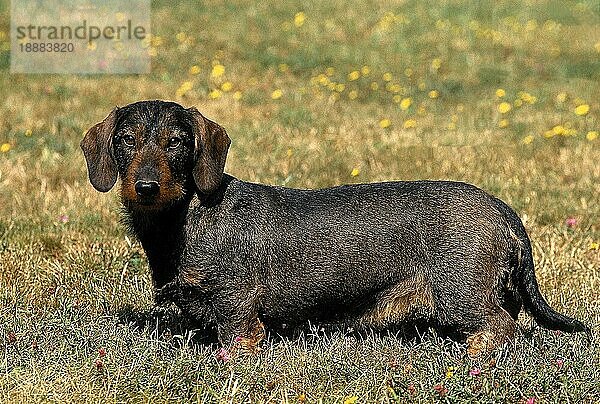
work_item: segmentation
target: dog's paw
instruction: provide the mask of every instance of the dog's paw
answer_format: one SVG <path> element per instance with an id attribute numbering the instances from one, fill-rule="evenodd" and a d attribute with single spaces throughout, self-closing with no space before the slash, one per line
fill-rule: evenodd
<path id="1" fill-rule="evenodd" d="M 476 358 L 481 356 L 487 354 L 493 350 L 494 346 L 494 334 L 489 331 L 481 331 L 472 335 L 467 338 L 467 352 L 470 358 Z"/>
<path id="2" fill-rule="evenodd" d="M 151 317 L 158 318 L 167 318 L 171 317 L 177 313 L 177 308 L 170 304 L 166 304 L 166 301 L 161 304 L 156 304 L 150 309 L 149 314 Z"/>

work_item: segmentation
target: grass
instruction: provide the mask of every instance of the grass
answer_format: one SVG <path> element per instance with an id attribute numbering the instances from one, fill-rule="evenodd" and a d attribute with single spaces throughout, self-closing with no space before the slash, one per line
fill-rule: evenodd
<path id="1" fill-rule="evenodd" d="M 242 179 L 298 187 L 312 187 L 396 179 L 453 179 L 474 183 L 510 203 L 520 213 L 532 238 L 538 279 L 545 296 L 555 308 L 585 321 L 597 333 L 600 322 L 600 167 L 599 110 L 600 9 L 595 1 L 465 1 L 335 2 L 245 2 L 153 2 L 152 74 L 137 76 L 12 75 L 8 73 L 9 2 L 0 2 L 0 86 L 3 100 L 0 109 L 0 402 L 94 401 L 125 402 L 266 402 L 474 402 L 596 402 L 600 367 L 600 349 L 596 340 L 587 345 L 583 336 L 561 335 L 534 327 L 525 315 L 515 344 L 480 362 L 467 358 L 464 346 L 427 333 L 421 341 L 406 341 L 391 333 L 358 335 L 347 330 L 310 325 L 291 338 L 270 337 L 259 356 L 235 358 L 223 364 L 214 357 L 218 347 L 205 341 L 172 308 L 162 313 L 153 313 L 151 283 L 144 253 L 119 224 L 117 193 L 97 194 L 89 184 L 78 144 L 83 132 L 117 105 L 152 98 L 171 99 L 197 108 L 226 127 L 233 142 L 225 170 Z M 587 114 L 576 115 L 576 106 L 590 105 Z M 508 113 L 498 111 L 501 102 L 511 103 Z"/>

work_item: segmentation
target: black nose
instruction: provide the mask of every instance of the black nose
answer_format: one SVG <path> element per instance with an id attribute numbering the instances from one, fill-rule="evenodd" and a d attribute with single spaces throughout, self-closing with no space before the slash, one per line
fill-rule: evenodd
<path id="1" fill-rule="evenodd" d="M 135 190 L 137 194 L 141 196 L 148 197 L 156 196 L 159 191 L 159 186 L 158 182 L 154 181 L 140 181 L 135 182 Z"/>

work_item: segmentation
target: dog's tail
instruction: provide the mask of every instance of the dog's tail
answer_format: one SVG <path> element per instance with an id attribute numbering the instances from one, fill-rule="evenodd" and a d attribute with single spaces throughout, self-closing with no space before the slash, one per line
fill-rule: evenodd
<path id="1" fill-rule="evenodd" d="M 538 324 L 548 329 L 569 332 L 584 332 L 589 335 L 591 330 L 581 322 L 560 313 L 553 309 L 547 302 L 541 293 L 535 275 L 533 258 L 529 239 L 526 234 L 524 238 L 519 237 L 521 253 L 520 267 L 517 274 L 519 293 L 523 300 L 524 309 L 531 314 Z"/>
<path id="2" fill-rule="evenodd" d="M 515 239 L 514 246 L 515 258 L 514 279 L 525 310 L 532 315 L 536 322 L 543 327 L 552 330 L 558 330 L 566 332 L 584 332 L 590 336 L 590 329 L 581 322 L 560 313 L 552 308 L 541 294 L 535 274 L 531 243 L 524 227 L 520 219 L 517 215 L 510 207 L 500 200 L 495 198 L 497 207 L 501 210 L 507 221 Z"/>

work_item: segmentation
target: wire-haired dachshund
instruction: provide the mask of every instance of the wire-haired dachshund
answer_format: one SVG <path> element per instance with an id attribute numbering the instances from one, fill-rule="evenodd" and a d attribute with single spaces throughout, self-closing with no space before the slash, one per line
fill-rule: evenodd
<path id="1" fill-rule="evenodd" d="M 200 321 L 216 323 L 220 343 L 226 347 L 235 342 L 252 350 L 264 335 L 263 321 L 269 327 L 298 324 L 307 320 L 340 321 L 360 327 L 382 328 L 422 322 L 442 331 L 467 339 L 472 356 L 496 347 L 513 338 L 518 313 L 524 308 L 545 328 L 570 332 L 590 332 L 585 325 L 552 309 L 541 294 L 535 276 L 531 245 L 523 224 L 513 210 L 502 201 L 469 184 L 445 181 L 390 182 L 340 186 L 318 190 L 294 189 L 245 182 L 223 173 L 230 140 L 224 129 L 193 108 L 185 108 L 173 102 L 141 101 L 116 109 L 87 132 L 81 144 L 87 163 L 90 182 L 99 191 L 108 192 L 121 177 L 121 196 L 127 222 L 147 254 L 158 299 L 171 298 L 184 313 Z"/>

